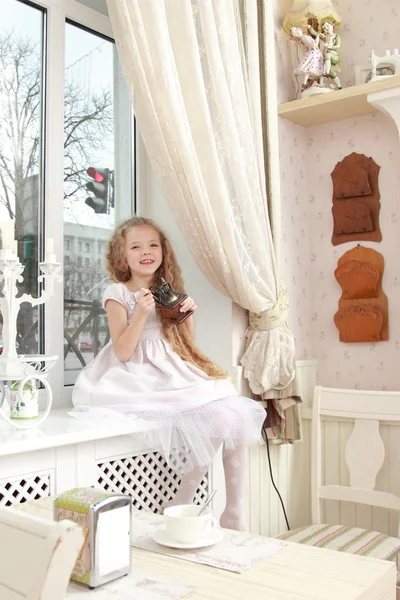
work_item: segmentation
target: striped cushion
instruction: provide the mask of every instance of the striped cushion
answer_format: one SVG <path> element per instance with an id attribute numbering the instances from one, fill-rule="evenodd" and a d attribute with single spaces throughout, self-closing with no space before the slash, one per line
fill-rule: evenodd
<path id="1" fill-rule="evenodd" d="M 393 537 L 377 532 L 359 528 L 337 525 L 317 524 L 300 528 L 286 532 L 278 537 L 283 540 L 339 551 L 368 556 L 380 559 L 389 560 L 395 558 L 400 551 L 400 538 Z"/>

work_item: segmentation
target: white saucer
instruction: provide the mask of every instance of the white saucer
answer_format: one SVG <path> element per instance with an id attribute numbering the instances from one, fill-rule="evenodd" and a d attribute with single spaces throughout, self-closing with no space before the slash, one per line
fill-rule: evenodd
<path id="1" fill-rule="evenodd" d="M 187 544 L 183 544 L 176 541 L 167 534 L 166 530 L 163 526 L 155 532 L 152 537 L 154 541 L 163 546 L 180 549 L 194 549 L 206 547 L 213 545 L 220 541 L 223 537 L 223 532 L 218 529 L 213 530 L 209 535 L 202 538 L 195 543 Z"/>

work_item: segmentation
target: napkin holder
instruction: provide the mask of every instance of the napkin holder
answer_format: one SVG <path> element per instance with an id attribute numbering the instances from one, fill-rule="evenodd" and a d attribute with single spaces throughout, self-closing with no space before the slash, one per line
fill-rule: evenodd
<path id="1" fill-rule="evenodd" d="M 92 589 L 123 576 L 127 575 L 131 569 L 131 522 L 132 502 L 130 497 L 89 487 L 72 489 L 57 496 L 54 502 L 54 517 L 56 521 L 68 519 L 82 526 L 85 540 L 80 551 L 71 576 L 72 580 L 86 585 Z"/>

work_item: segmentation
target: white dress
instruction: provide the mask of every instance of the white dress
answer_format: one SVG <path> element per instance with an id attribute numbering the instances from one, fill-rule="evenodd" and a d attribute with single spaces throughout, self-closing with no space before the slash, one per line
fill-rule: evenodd
<path id="1" fill-rule="evenodd" d="M 302 42 L 308 49 L 302 61 L 294 73 L 299 74 L 308 74 L 315 78 L 319 78 L 323 74 L 324 62 L 323 54 L 319 48 L 315 48 L 315 41 L 312 37 L 307 35 L 303 35 L 301 39 Z"/>
<path id="2" fill-rule="evenodd" d="M 122 363 L 116 356 L 111 342 L 106 345 L 89 365 L 82 370 L 75 384 L 72 398 L 76 415 L 88 412 L 91 417 L 112 414 L 103 409 L 110 409 L 127 418 L 144 420 L 152 424 L 140 437 L 152 447 L 158 446 L 169 461 L 178 453 L 185 456 L 183 463 L 175 466 L 182 472 L 187 472 L 198 466 L 208 466 L 212 461 L 216 447 L 223 442 L 225 448 L 229 450 L 241 445 L 254 443 L 260 440 L 262 426 L 266 416 L 265 410 L 256 401 L 239 396 L 232 382 L 228 379 L 212 379 L 198 368 L 184 361 L 175 353 L 163 333 L 155 308 L 147 318 L 136 348 L 128 362 Z M 103 307 L 108 299 L 114 299 L 127 309 L 128 323 L 132 319 L 137 304 L 135 296 L 123 283 L 114 283 L 105 290 L 103 297 Z"/>

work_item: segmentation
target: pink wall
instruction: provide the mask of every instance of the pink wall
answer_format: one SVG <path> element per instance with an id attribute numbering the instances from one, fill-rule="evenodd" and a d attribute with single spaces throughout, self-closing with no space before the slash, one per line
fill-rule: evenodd
<path id="1" fill-rule="evenodd" d="M 312 234 L 310 255 L 312 298 L 312 332 L 313 346 L 319 362 L 319 380 L 322 384 L 365 389 L 400 389 L 400 254 L 400 147 L 394 122 L 380 114 L 308 129 L 307 135 L 308 151 L 307 158 L 310 188 L 310 175 L 315 182 L 315 201 L 309 213 L 309 223 Z M 337 330 L 333 323 L 332 318 L 337 309 L 337 302 L 342 290 L 332 275 L 339 257 L 355 246 L 357 242 L 342 244 L 335 247 L 330 242 L 332 231 L 332 183 L 330 174 L 336 163 L 352 151 L 371 156 L 380 167 L 379 184 L 381 199 L 380 223 L 383 239 L 381 243 L 365 242 L 365 246 L 371 247 L 383 254 L 385 262 L 383 288 L 389 300 L 389 341 L 372 344 L 346 344 L 339 342 Z"/>
<path id="2" fill-rule="evenodd" d="M 290 325 L 296 338 L 298 358 L 317 358 L 319 365 L 319 382 L 325 385 L 366 389 L 400 389 L 400 292 L 400 148 L 395 124 L 388 118 L 380 114 L 305 129 L 280 119 L 280 148 L 282 195 L 282 245 L 281 252 L 282 274 L 289 289 L 291 305 Z M 381 197 L 380 223 L 383 236 L 382 243 L 364 243 L 383 254 L 385 261 L 383 288 L 389 299 L 389 341 L 375 344 L 345 344 L 340 342 L 333 320 L 340 294 L 340 288 L 333 275 L 339 257 L 357 243 L 348 243 L 333 247 L 331 243 L 332 225 L 332 183 L 330 174 L 336 163 L 351 152 L 360 152 L 372 157 L 381 167 L 379 182 Z M 359 0 L 351 5 L 343 0 L 333 0 L 343 19 L 342 36 L 342 80 L 345 85 L 354 84 L 354 64 L 366 64 L 372 47 L 380 55 L 388 48 L 400 47 L 400 8 L 397 0 Z M 277 27 L 276 31 L 279 95 L 281 102 L 294 95 L 290 66 L 294 55 L 292 46 L 278 26 L 284 4 L 280 3 L 276 9 Z"/>

